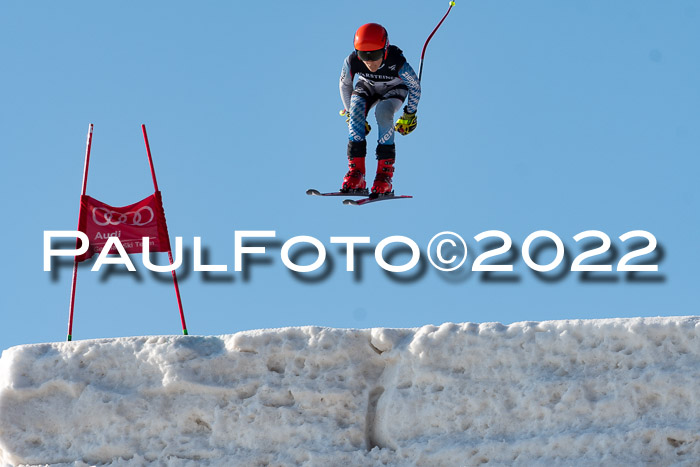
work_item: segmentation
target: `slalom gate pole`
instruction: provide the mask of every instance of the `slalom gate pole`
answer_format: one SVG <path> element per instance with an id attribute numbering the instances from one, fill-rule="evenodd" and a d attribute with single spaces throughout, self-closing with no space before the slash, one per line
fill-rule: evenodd
<path id="1" fill-rule="evenodd" d="M 444 16 L 429 36 L 426 41 L 423 47 L 420 60 L 419 69 L 419 81 L 421 81 L 422 75 L 423 66 L 423 62 L 427 46 L 433 36 L 440 27 L 450 12 L 455 3 L 454 1 L 450 1 L 448 10 Z"/>
<path id="2" fill-rule="evenodd" d="M 77 258 L 74 257 L 74 263 L 72 279 L 71 292 L 69 311 L 69 317 L 67 341 L 72 341 L 72 332 L 74 311 L 74 307 L 77 281 L 78 263 Z M 84 168 L 84 174 L 81 193 L 81 210 L 82 208 L 82 198 L 86 193 L 86 189 L 89 165 L 93 130 L 93 125 L 92 122 L 89 126 L 86 145 L 86 152 Z M 76 239 L 76 251 L 78 248 L 80 239 Z M 79 214 L 79 220 L 80 218 L 80 212 Z"/>
<path id="3" fill-rule="evenodd" d="M 188 335 L 180 293 L 177 277 L 175 269 L 172 269 L 172 274 L 179 312 L 183 331 L 183 335 Z M 153 162 L 145 125 L 141 125 L 147 152 L 147 154 L 152 175 L 155 191 L 159 191 Z M 171 248 L 168 251 L 168 256 L 170 265 L 174 263 Z"/>

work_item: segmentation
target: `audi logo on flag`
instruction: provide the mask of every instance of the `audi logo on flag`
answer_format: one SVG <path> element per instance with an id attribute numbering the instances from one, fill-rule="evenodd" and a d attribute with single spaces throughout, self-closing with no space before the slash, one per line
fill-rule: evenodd
<path id="1" fill-rule="evenodd" d="M 137 210 L 124 213 L 100 207 L 95 207 L 93 210 L 93 220 L 96 224 L 101 226 L 125 224 L 125 225 L 142 226 L 149 224 L 155 219 L 155 215 L 150 206 L 144 206 Z"/>

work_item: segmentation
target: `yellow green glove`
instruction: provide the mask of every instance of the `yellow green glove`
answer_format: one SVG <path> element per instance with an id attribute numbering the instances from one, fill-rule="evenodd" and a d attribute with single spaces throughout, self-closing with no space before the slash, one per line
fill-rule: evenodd
<path id="1" fill-rule="evenodd" d="M 407 135 L 413 131 L 417 125 L 417 120 L 416 113 L 408 113 L 405 107 L 403 114 L 397 121 L 394 129 L 402 135 Z"/>

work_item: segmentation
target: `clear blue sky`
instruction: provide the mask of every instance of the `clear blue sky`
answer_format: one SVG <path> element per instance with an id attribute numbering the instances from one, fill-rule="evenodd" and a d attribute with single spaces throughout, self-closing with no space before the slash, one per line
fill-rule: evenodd
<path id="1" fill-rule="evenodd" d="M 182 237 L 190 254 L 179 274 L 190 334 L 226 334 L 248 329 L 303 325 L 343 327 L 406 327 L 444 323 L 698 314 L 698 183 L 700 142 L 700 8 L 695 1 L 459 1 L 427 49 L 417 131 L 407 137 L 397 136 L 396 191 L 416 198 L 361 207 L 343 206 L 339 199 L 307 198 L 305 189 L 336 190 L 345 171 L 346 131 L 337 87 L 342 60 L 352 49 L 353 31 L 364 22 L 380 22 L 417 70 L 422 44 L 447 9 L 448 2 L 410 2 L 378 7 L 376 2 L 271 2 L 41 2 L 5 1 L 0 6 L 1 105 L 0 130 L 3 259 L 0 274 L 1 349 L 17 344 L 65 340 L 71 273 L 70 260 L 52 274 L 43 271 L 43 231 L 76 229 L 87 124 L 95 125 L 88 194 L 116 206 L 133 203 L 153 192 L 139 125 L 146 123 L 171 235 Z M 139 272 L 106 274 L 79 269 L 74 339 L 181 333 L 169 274 L 153 275 L 133 256 Z M 659 263 L 659 273 L 637 275 L 655 281 L 631 281 L 624 273 L 595 274 L 583 282 L 580 273 L 557 269 L 541 278 L 525 265 L 519 250 L 529 233 L 548 229 L 562 238 L 571 259 L 584 250 L 571 237 L 591 228 L 609 234 L 616 251 L 601 258 L 614 266 L 630 248 L 617 237 L 633 229 L 653 232 L 661 247 L 643 260 Z M 369 236 L 373 245 L 393 234 L 413 238 L 424 251 L 432 235 L 447 230 L 461 234 L 470 248 L 465 267 L 452 274 L 439 273 L 430 265 L 391 280 L 368 254 L 361 257 L 361 275 L 345 272 L 343 251 L 330 243 L 330 236 Z M 333 262 L 326 278 L 301 281 L 281 263 L 279 245 L 271 244 L 267 255 L 243 273 L 233 271 L 235 230 L 276 230 L 278 243 L 303 234 L 323 241 Z M 485 275 L 470 271 L 474 258 L 486 249 L 473 236 L 495 228 L 512 237 L 514 273 Z M 228 273 L 192 273 L 192 237 L 201 235 L 211 263 L 229 265 Z M 547 264 L 555 254 L 546 248 L 537 260 Z M 315 257 L 305 253 L 298 262 L 309 264 Z M 409 258 L 400 253 L 392 259 L 398 264 Z"/>

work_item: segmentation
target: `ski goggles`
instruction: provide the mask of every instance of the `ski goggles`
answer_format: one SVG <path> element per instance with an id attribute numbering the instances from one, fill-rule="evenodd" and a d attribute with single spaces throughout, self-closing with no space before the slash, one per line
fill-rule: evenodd
<path id="1" fill-rule="evenodd" d="M 361 51 L 357 50 L 356 52 L 359 59 L 363 61 L 376 61 L 382 59 L 384 56 L 385 50 L 383 49 L 372 51 Z"/>

